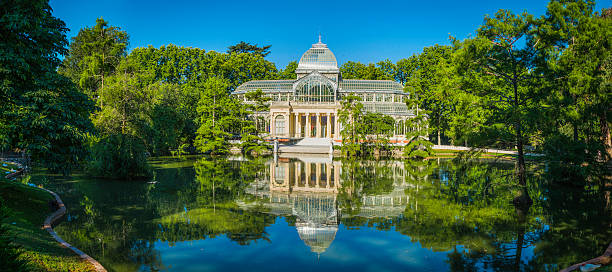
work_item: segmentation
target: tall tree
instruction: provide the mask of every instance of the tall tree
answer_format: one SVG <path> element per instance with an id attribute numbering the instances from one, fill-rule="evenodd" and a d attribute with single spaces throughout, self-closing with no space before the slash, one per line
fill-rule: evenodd
<path id="1" fill-rule="evenodd" d="M 406 84 L 411 92 L 411 96 L 418 100 L 419 107 L 426 112 L 431 128 L 435 130 L 437 135 L 437 144 L 441 145 L 441 138 L 442 130 L 448 129 L 449 120 L 450 116 L 453 111 L 452 98 L 457 89 L 450 57 L 452 50 L 449 46 L 444 46 L 437 45 L 429 47 L 425 47 L 422 53 L 411 58 L 413 72 L 409 72 L 410 76 L 406 78 Z"/>
<path id="2" fill-rule="evenodd" d="M 0 2 L 0 61 L 0 124 L 6 149 L 23 150 L 29 153 L 34 161 L 42 163 L 53 170 L 68 173 L 72 167 L 76 166 L 84 154 L 85 133 L 90 130 L 91 124 L 88 118 L 92 105 L 90 100 L 79 92 L 68 79 L 58 74 L 56 70 L 61 62 L 59 57 L 67 53 L 66 27 L 64 22 L 52 16 L 52 11 L 47 1 L 39 0 L 37 1 L 4 1 Z"/>
<path id="3" fill-rule="evenodd" d="M 258 88 L 258 90 L 249 92 L 245 94 L 246 99 L 255 103 L 251 104 L 248 104 L 244 107 L 246 111 L 243 115 L 246 117 L 243 127 L 242 138 L 242 146 L 245 153 L 254 152 L 259 152 L 268 149 L 268 145 L 264 143 L 263 139 L 261 135 L 263 126 L 265 128 L 265 118 L 259 114 L 268 114 L 270 97 L 265 96 L 262 90 Z"/>
<path id="4" fill-rule="evenodd" d="M 500 10 L 492 17 L 486 17 L 482 26 L 478 29 L 476 38 L 467 40 L 460 45 L 457 53 L 459 66 L 458 72 L 467 81 L 464 88 L 486 98 L 489 102 L 493 114 L 497 114 L 499 119 L 506 120 L 511 124 L 518 153 L 518 182 L 524 189 L 526 185 L 526 175 L 524 150 L 526 113 L 532 109 L 537 95 L 536 89 L 537 85 L 532 71 L 534 67 L 534 60 L 533 19 L 531 15 L 524 13 L 517 15 L 507 10 Z M 522 190 L 521 195 L 516 198 L 519 204 L 530 205 L 531 201 L 526 190 Z"/>
<path id="5" fill-rule="evenodd" d="M 406 102 L 408 108 L 412 108 L 415 115 L 414 117 L 406 120 L 406 126 L 411 128 L 407 135 L 410 142 L 404 148 L 404 154 L 407 158 L 416 159 L 423 159 L 433 154 L 432 148 L 433 144 L 428 139 L 429 130 L 426 115 L 418 106 L 419 100 L 413 96 Z"/>
<path id="6" fill-rule="evenodd" d="M 388 80 L 392 79 L 391 75 L 386 73 L 381 67 L 377 67 L 375 64 L 371 63 L 367 65 L 363 64 L 359 62 L 348 61 L 339 67 L 341 73 L 343 78 L 348 79 L 356 79 L 379 80 Z"/>
<path id="7" fill-rule="evenodd" d="M 363 105 L 360 97 L 354 94 L 350 94 L 342 98 L 341 104 L 341 108 L 338 112 L 339 121 L 342 126 L 340 133 L 343 140 L 342 148 L 342 152 L 349 157 L 355 157 L 361 153 L 361 145 L 363 141 L 361 125 L 361 121 L 364 113 Z"/>
<path id="8" fill-rule="evenodd" d="M 539 68 L 546 77 L 548 82 L 546 90 L 550 93 L 546 101 L 553 115 L 550 119 L 558 121 L 547 124 L 547 134 L 554 138 L 567 134 L 565 127 L 569 124 L 572 137 L 575 145 L 585 144 L 589 146 L 600 146 L 586 153 L 598 156 L 599 151 L 607 155 L 608 159 L 612 156 L 612 144 L 610 139 L 611 89 L 612 57 L 610 46 L 612 42 L 612 21 L 609 14 L 612 9 L 603 10 L 602 14 L 594 13 L 594 2 L 581 0 L 561 0 L 548 3 L 547 14 L 538 21 L 538 30 L 536 35 L 539 40 Z"/>
<path id="9" fill-rule="evenodd" d="M 62 65 L 58 71 L 72 79 L 86 94 L 95 99 L 100 95 L 98 91 L 104 87 L 106 78 L 113 74 L 118 65 L 127 54 L 127 50 L 129 39 L 127 32 L 123 31 L 118 27 L 113 26 L 109 26 L 108 22 L 101 18 L 97 18 L 95 27 L 81 29 L 77 35 L 73 37 L 70 46 L 69 53 L 64 60 Z"/>
<path id="10" fill-rule="evenodd" d="M 286 69 L 281 70 L 278 75 L 279 79 L 296 79 L 297 77 L 297 75 L 295 73 L 296 70 L 298 65 L 298 62 L 294 61 L 290 61 L 292 62 L 289 62 L 285 68 Z"/>
<path id="11" fill-rule="evenodd" d="M 272 52 L 269 51 L 272 45 L 268 45 L 260 47 L 259 48 L 258 44 L 252 44 L 242 41 L 240 43 L 228 47 L 227 53 L 231 54 L 232 53 L 248 53 L 256 55 L 260 55 L 261 57 L 265 57 Z"/>
<path id="12" fill-rule="evenodd" d="M 201 86 L 202 93 L 199 101 L 197 110 L 200 117 L 200 126 L 196 135 L 195 146 L 200 152 L 207 153 L 221 154 L 229 152 L 228 142 L 234 133 L 240 133 L 241 128 L 234 125 L 239 124 L 242 119 L 240 115 L 242 113 L 239 102 L 229 95 L 229 82 L 223 78 L 211 77 L 205 82 Z"/>

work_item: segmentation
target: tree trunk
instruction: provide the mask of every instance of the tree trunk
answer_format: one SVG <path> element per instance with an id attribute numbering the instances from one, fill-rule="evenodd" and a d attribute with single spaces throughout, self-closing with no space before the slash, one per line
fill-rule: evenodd
<path id="1" fill-rule="evenodd" d="M 521 207 L 516 207 L 517 219 L 519 225 L 517 231 L 516 253 L 515 260 L 515 271 L 520 271 L 521 265 L 522 250 L 523 248 L 525 232 L 525 226 L 526 218 L 529 208 Z"/>
<path id="2" fill-rule="evenodd" d="M 573 137 L 574 141 L 576 141 L 577 143 L 578 139 L 578 125 L 574 123 L 573 126 Z"/>
<path id="3" fill-rule="evenodd" d="M 518 152 L 517 160 L 518 166 L 518 173 L 519 185 L 521 188 L 518 196 L 513 201 L 516 206 L 525 207 L 529 207 L 533 203 L 528 194 L 526 186 L 526 170 L 524 154 L 523 146 L 522 127 L 521 118 L 518 114 L 520 105 L 519 104 L 518 87 L 518 83 L 516 80 L 516 75 L 513 81 L 514 95 L 514 112 L 516 135 L 516 141 Z"/>
<path id="4" fill-rule="evenodd" d="M 602 137 L 602 142 L 605 148 L 606 152 L 608 156 L 608 161 L 612 156 L 612 140 L 610 134 L 610 130 L 608 125 L 607 114 L 607 109 L 605 109 L 600 116 L 600 129 Z"/>
<path id="5" fill-rule="evenodd" d="M 442 117 L 438 116 L 437 132 L 437 145 L 441 145 L 440 130 L 441 130 L 440 125 L 440 118 Z"/>

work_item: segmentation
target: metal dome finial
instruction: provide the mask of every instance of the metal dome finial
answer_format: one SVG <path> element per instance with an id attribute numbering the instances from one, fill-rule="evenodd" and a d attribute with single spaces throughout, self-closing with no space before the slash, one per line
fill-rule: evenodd
<path id="1" fill-rule="evenodd" d="M 321 33 L 319 33 L 318 39 L 319 37 L 318 43 L 322 43 L 321 40 Z"/>

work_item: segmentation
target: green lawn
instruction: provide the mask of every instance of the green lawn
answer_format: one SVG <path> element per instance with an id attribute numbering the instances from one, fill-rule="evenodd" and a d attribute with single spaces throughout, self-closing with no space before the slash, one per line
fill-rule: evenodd
<path id="1" fill-rule="evenodd" d="M 70 250 L 63 247 L 53 239 L 49 233 L 41 228 L 45 218 L 52 212 L 48 202 L 54 198 L 45 191 L 25 185 L 15 181 L 9 181 L 4 179 L 5 167 L 3 167 L 0 179 L 0 197 L 3 197 L 5 205 L 13 211 L 8 221 L 10 229 L 14 235 L 17 244 L 21 245 L 24 250 L 24 254 L 30 262 L 34 271 L 95 271 L 92 265 L 82 260 Z"/>

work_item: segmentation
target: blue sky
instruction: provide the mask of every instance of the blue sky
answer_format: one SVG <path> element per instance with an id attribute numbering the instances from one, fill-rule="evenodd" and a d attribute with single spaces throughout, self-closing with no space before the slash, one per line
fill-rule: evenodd
<path id="1" fill-rule="evenodd" d="M 462 39 L 474 33 L 486 14 L 493 14 L 499 9 L 510 9 L 517 13 L 525 11 L 538 16 L 545 13 L 548 0 L 478 1 L 409 1 L 360 1 L 321 1 L 317 0 L 303 1 L 210 1 L 150 0 L 144 1 L 122 0 L 91 1 L 87 0 L 50 0 L 54 16 L 61 18 L 71 30 L 68 35 L 75 36 L 81 28 L 95 25 L 95 18 L 102 17 L 112 25 L 119 26 L 130 34 L 130 49 L 151 45 L 156 47 L 171 44 L 224 52 L 228 46 L 244 41 L 261 45 L 272 45 L 271 53 L 267 58 L 282 69 L 290 60 L 297 60 L 317 39 L 318 33 L 322 34 L 322 39 L 335 54 L 340 64 L 350 60 L 367 63 L 387 59 L 395 61 L 421 51 L 423 47 L 438 44 L 448 44 L 449 34 Z M 612 5 L 612 0 L 598 0 L 596 10 Z"/>

